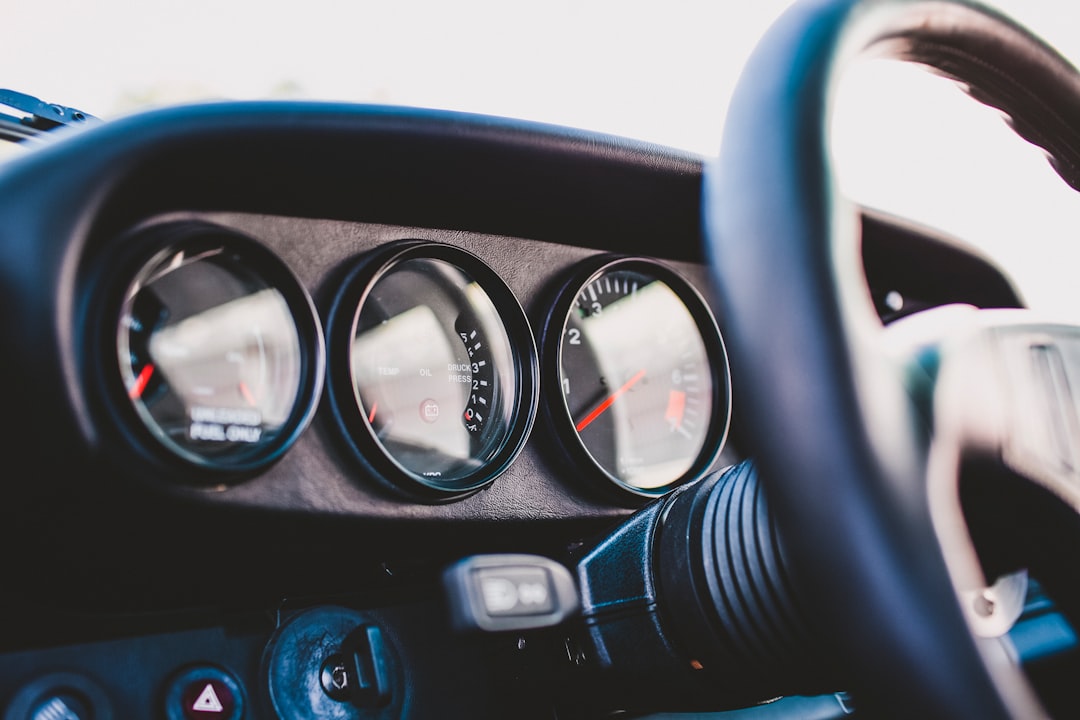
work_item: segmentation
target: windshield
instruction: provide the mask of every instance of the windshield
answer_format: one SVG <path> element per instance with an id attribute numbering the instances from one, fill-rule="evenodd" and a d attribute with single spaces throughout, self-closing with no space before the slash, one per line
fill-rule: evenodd
<path id="1" fill-rule="evenodd" d="M 322 0 L 286 4 L 257 0 L 207 1 L 62 0 L 54 3 L 20 3 L 7 12 L 7 27 L 20 29 L 0 45 L 3 85 L 106 118 L 159 105 L 206 99 L 300 98 L 435 107 L 530 119 L 636 137 L 706 153 L 715 152 L 727 96 L 757 39 L 790 0 L 758 0 L 738 5 L 707 0 L 664 3 L 617 0 L 556 0 L 528 5 L 497 0 L 373 2 Z"/>
<path id="2" fill-rule="evenodd" d="M 9 34 L 0 45 L 0 85 L 107 118 L 149 108 L 197 100 L 265 98 L 339 100 L 453 109 L 549 122 L 640 138 L 712 156 L 718 151 L 727 103 L 745 61 L 764 30 L 790 4 L 790 0 L 644 2 L 621 0 L 555 0 L 530 6 L 493 0 L 341 3 L 331 0 L 287 4 L 253 0 L 207 1 L 60 0 L 52 3 L 20 3 L 4 12 Z M 942 229 L 977 245 L 1011 271 L 1027 301 L 1037 307 L 1080 310 L 1080 296 L 1071 277 L 1075 229 L 1080 227 L 1080 198 L 1056 178 L 1038 150 L 1014 138 L 995 113 L 968 100 L 950 83 L 909 69 L 882 69 L 870 62 L 870 70 L 853 73 L 838 112 L 834 139 L 838 170 L 844 190 L 857 201 Z M 1080 55 L 1080 7 L 1060 0 L 999 0 L 996 5 L 1032 28 L 1075 61 Z"/>

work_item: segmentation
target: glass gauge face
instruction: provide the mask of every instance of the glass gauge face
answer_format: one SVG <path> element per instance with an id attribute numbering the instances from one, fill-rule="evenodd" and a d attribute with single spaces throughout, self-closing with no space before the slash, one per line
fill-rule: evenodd
<path id="1" fill-rule="evenodd" d="M 301 391 L 303 364 L 301 340 L 287 299 L 238 254 L 219 245 L 191 250 L 175 250 L 160 255 L 140 272 L 124 299 L 117 340 L 121 376 L 129 399 L 142 422 L 163 445 L 181 458 L 197 464 L 229 468 L 257 462 L 280 445 L 282 432 L 292 416 Z"/>
<path id="2" fill-rule="evenodd" d="M 508 331 L 491 297 L 472 275 L 456 263 L 433 257 L 415 257 L 396 261 L 379 273 L 360 303 L 350 344 L 350 368 L 355 401 L 378 446 L 401 470 L 428 487 L 444 490 L 471 489 L 497 456 L 504 450 L 513 431 L 520 389 L 517 365 Z"/>
<path id="3" fill-rule="evenodd" d="M 592 461 L 609 477 L 628 490 L 642 494 L 657 494 L 705 469 L 718 450 L 727 421 L 727 364 L 714 322 L 698 296 L 678 277 L 641 262 L 615 261 L 578 288 L 561 331 L 558 371 L 563 397 L 573 432 Z"/>

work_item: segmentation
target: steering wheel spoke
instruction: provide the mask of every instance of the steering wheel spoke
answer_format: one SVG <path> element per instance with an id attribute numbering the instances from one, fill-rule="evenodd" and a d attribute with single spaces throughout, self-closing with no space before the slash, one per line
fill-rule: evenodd
<path id="1" fill-rule="evenodd" d="M 1024 482 L 1037 487 L 1045 502 L 1062 504 L 1069 512 L 1026 519 L 1038 524 L 1056 523 L 1069 525 L 1061 531 L 1075 538 L 1080 510 L 1080 405 L 1074 388 L 1080 388 L 1080 326 L 1040 321 L 1027 311 L 970 311 L 966 315 L 966 327 L 916 351 L 921 366 L 933 366 L 932 398 L 923 402 L 932 406 L 932 436 L 928 467 L 928 491 L 935 530 L 973 633 L 992 638 L 1010 630 L 1022 607 L 1027 573 L 1011 569 L 1004 579 L 985 579 L 967 525 L 981 519 L 963 517 L 960 478 L 965 476 L 976 486 L 968 491 L 979 492 L 985 476 L 1010 478 L 1014 491 Z M 1001 541 L 1024 545 L 1028 554 L 1054 554 L 1058 548 L 1042 546 L 1021 536 Z M 913 320 L 918 325 L 934 324 L 936 312 Z M 996 505 L 1016 500 L 1016 491 L 999 495 Z M 1013 536 L 1025 534 L 1018 522 L 1011 529 Z M 964 467 L 978 465 L 978 471 L 965 473 Z M 1060 573 L 1071 574 L 1071 568 L 1061 568 Z M 990 511 L 1004 512 L 990 503 Z M 901 333 L 911 334 L 901 323 Z"/>
<path id="2" fill-rule="evenodd" d="M 1001 439 L 1001 460 L 1015 472 L 1046 487 L 1075 511 L 1080 511 L 1080 414 L 1076 392 L 1080 389 L 1080 328 L 1064 325 L 1019 324 L 997 327 L 991 331 L 994 353 L 998 357 L 1007 414 Z"/>
<path id="3" fill-rule="evenodd" d="M 1080 413 L 1073 388 L 1080 387 L 1080 327 L 1043 322 L 1023 310 L 977 310 L 969 306 L 948 306 L 913 316 L 892 325 L 886 334 L 893 353 L 906 359 L 908 388 L 928 427 L 927 492 L 935 532 L 972 631 L 981 638 L 1004 635 L 1020 617 L 1028 578 L 1023 568 L 1005 567 L 1001 576 L 986 578 L 971 537 L 961 500 L 961 476 L 975 485 L 973 492 L 983 490 L 986 475 L 996 478 L 1006 475 L 1015 483 L 1031 483 L 1075 514 L 1080 510 Z M 1003 512 L 992 503 L 979 512 Z M 995 505 L 1007 502 L 1015 494 L 1005 494 Z M 974 463 L 978 469 L 964 473 Z M 1046 551 L 1029 547 L 1028 552 Z"/>
<path id="4" fill-rule="evenodd" d="M 913 363 L 924 369 L 929 380 L 919 394 L 932 393 L 932 397 L 917 398 L 917 403 L 929 409 L 933 437 L 931 454 L 945 455 L 960 460 L 973 454 L 1000 462 L 1007 470 L 1050 491 L 1075 512 L 1080 512 L 1080 379 L 1080 326 L 1038 321 L 1026 310 L 970 310 L 966 327 L 938 341 L 917 347 Z M 937 311 L 910 320 L 920 324 L 935 323 Z M 956 477 L 958 471 L 945 468 L 942 472 Z"/>

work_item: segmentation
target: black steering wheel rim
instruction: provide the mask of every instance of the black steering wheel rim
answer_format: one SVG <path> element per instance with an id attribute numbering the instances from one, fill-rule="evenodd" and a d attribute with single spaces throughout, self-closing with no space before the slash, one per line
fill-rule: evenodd
<path id="1" fill-rule="evenodd" d="M 904 389 L 903 370 L 881 349 L 881 330 L 863 280 L 859 249 L 858 210 L 837 191 L 829 155 L 829 113 L 841 70 L 855 58 L 870 53 L 917 62 L 964 83 L 976 99 L 1004 111 L 1019 134 L 1044 148 L 1066 182 L 1079 189 L 1080 76 L 1055 51 L 1002 15 L 970 3 L 898 0 L 813 0 L 795 5 L 765 36 L 746 68 L 729 110 L 720 156 L 707 170 L 704 204 L 707 242 L 730 342 L 736 399 L 788 545 L 809 613 L 828 634 L 855 690 L 878 711 L 902 717 L 1035 717 L 1044 713 L 1017 669 L 971 637 L 930 518 L 926 472 L 928 429 Z"/>

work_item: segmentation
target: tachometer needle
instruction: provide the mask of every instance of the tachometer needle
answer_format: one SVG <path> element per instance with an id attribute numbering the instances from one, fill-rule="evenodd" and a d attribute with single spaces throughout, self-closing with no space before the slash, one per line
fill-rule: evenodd
<path id="1" fill-rule="evenodd" d="M 647 370 L 643 369 L 631 377 L 628 381 L 602 402 L 592 411 L 576 425 L 576 431 L 581 432 L 603 413 L 622 395 L 628 391 L 645 376 Z"/>
<path id="2" fill-rule="evenodd" d="M 129 390 L 129 399 L 134 400 L 139 399 L 144 391 L 154 371 L 154 366 L 152 363 L 144 366 L 136 378 L 134 383 Z"/>

